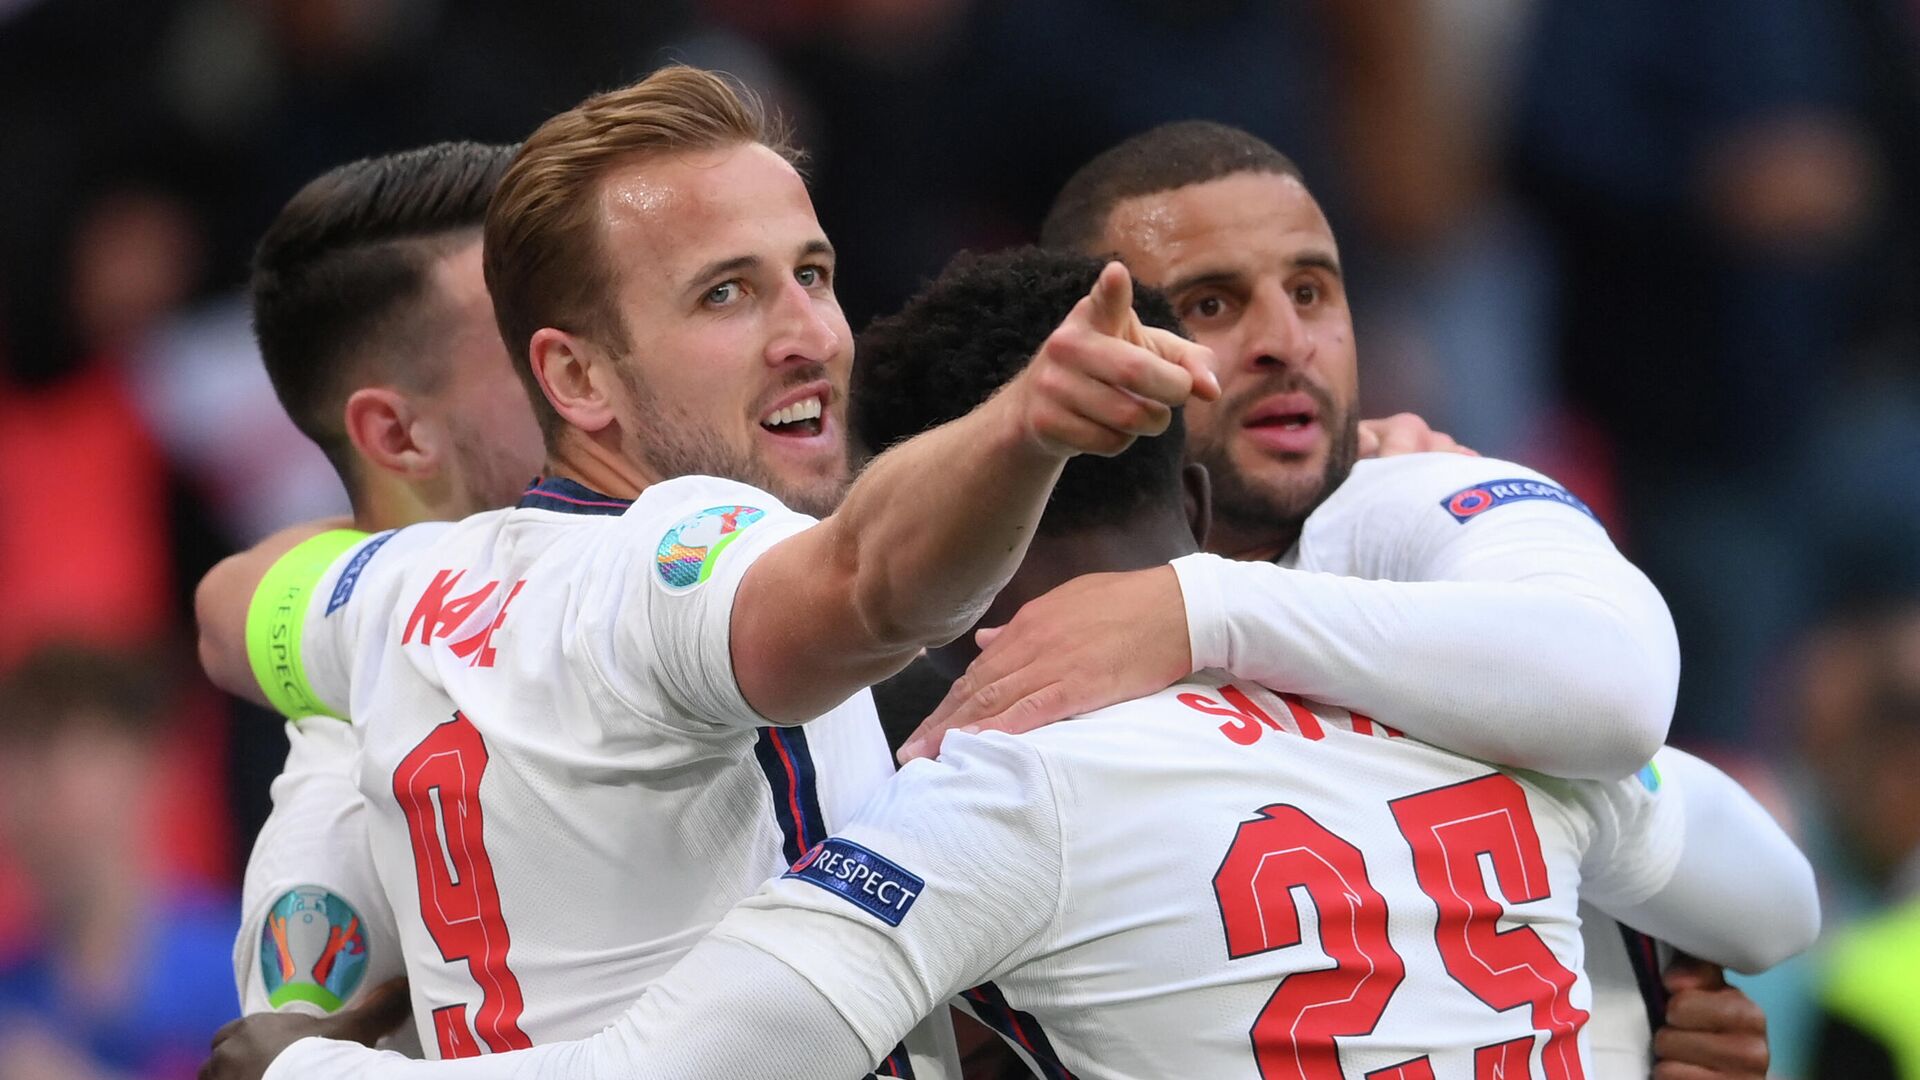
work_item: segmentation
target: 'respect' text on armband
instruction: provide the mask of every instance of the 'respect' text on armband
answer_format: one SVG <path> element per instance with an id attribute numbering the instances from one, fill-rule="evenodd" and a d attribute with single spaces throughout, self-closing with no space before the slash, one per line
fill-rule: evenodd
<path id="1" fill-rule="evenodd" d="M 313 591 L 334 561 L 346 550 L 366 539 L 368 534 L 355 530 L 343 529 L 327 531 L 302 542 L 274 563 L 255 590 L 246 619 L 246 646 L 253 674 L 272 706 L 290 718 L 324 714 L 345 719 L 321 700 L 308 683 L 300 653 L 304 627 Z"/>

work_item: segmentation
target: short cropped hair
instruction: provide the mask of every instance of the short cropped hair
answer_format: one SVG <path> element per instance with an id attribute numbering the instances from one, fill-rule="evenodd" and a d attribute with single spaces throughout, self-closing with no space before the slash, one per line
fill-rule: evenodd
<path id="1" fill-rule="evenodd" d="M 1104 253 L 1103 237 L 1114 208 L 1121 202 L 1248 172 L 1303 178 L 1295 163 L 1258 137 L 1241 129 L 1209 121 L 1180 121 L 1159 126 L 1124 141 L 1090 160 L 1065 183 L 1050 208 L 1041 227 L 1040 242 L 1045 247 L 1097 254 Z"/>
<path id="2" fill-rule="evenodd" d="M 544 326 L 565 329 L 623 350 L 629 347 L 626 330 L 614 298 L 613 270 L 602 243 L 598 195 L 609 172 L 648 155 L 713 149 L 756 143 L 769 147 L 791 162 L 798 159 L 781 121 L 765 109 L 754 94 L 717 73 L 682 65 L 670 65 L 629 86 L 595 95 L 546 121 L 528 138 L 500 184 L 485 224 L 484 270 L 502 335 L 551 447 L 561 422 L 534 378 L 528 349 L 532 335 Z"/>
<path id="3" fill-rule="evenodd" d="M 432 263 L 462 242 L 477 239 L 491 196 L 513 153 L 512 147 L 450 142 L 358 161 L 334 169 L 313 180 L 292 197 L 263 235 L 254 255 L 250 285 L 254 327 L 267 372 L 282 405 L 297 427 L 324 451 L 351 491 L 354 487 L 351 446 L 344 429 L 343 406 L 362 373 L 357 361 L 394 330 L 426 289 Z M 408 348 L 389 352 L 395 367 L 381 376 L 422 386 L 442 375 L 437 365 L 410 365 Z"/>
<path id="4" fill-rule="evenodd" d="M 850 397 L 854 434 L 873 453 L 970 412 L 1018 374 L 1079 300 L 1090 292 L 1104 265 L 1100 260 L 1070 252 L 1023 247 L 986 255 L 962 254 L 898 313 L 875 320 L 860 337 Z M 1111 458 L 1080 454 L 1069 461 L 1040 522 L 1041 533 L 1054 535 L 1123 522 L 1139 508 L 1161 500 L 1180 500 L 1184 429 L 1179 409 L 1169 429 L 1159 437 L 1136 439 L 1127 450 Z M 1181 333 L 1179 322 L 1163 294 L 1135 282 L 1133 307 L 1144 324 Z"/>

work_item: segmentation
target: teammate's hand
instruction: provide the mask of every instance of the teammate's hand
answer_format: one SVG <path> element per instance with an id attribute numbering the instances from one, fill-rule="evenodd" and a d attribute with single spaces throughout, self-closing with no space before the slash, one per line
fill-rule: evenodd
<path id="1" fill-rule="evenodd" d="M 1023 431 L 1046 453 L 1066 456 L 1085 452 L 1109 456 L 1122 452 L 1136 436 L 1161 434 L 1170 422 L 1171 410 L 1194 396 L 1213 401 L 1220 393 L 1209 350 L 1174 333 L 1142 324 L 1132 308 L 1132 280 L 1124 265 L 1109 262 L 1090 291 L 1047 338 L 1031 362 L 994 400 L 1016 412 Z"/>
<path id="2" fill-rule="evenodd" d="M 1175 572 L 1169 565 L 1131 572 L 1092 574 L 1071 580 L 1023 606 L 1004 627 L 978 631 L 982 651 L 936 709 L 900 749 L 900 762 L 935 755 L 945 731 L 958 728 L 1016 733 L 1166 689 L 1191 673 L 1191 653 L 1183 598 Z"/>
<path id="3" fill-rule="evenodd" d="M 1655 1032 L 1653 1080 L 1765 1080 L 1770 1063 L 1765 1014 L 1743 991 L 1727 985 L 1722 968 L 1681 955 L 1666 970 L 1663 980 L 1671 995 L 1664 1025 Z"/>
<path id="4" fill-rule="evenodd" d="M 319 1037 L 358 1042 L 371 1048 L 378 1039 L 395 1030 L 411 1016 L 407 980 L 398 977 L 372 990 L 358 1006 L 323 1018 L 294 1013 L 257 1013 L 229 1022 L 214 1035 L 211 1056 L 199 1071 L 199 1080 L 258 1080 L 283 1050 L 302 1038 Z"/>
<path id="5" fill-rule="evenodd" d="M 1419 452 L 1449 452 L 1472 456 L 1480 456 L 1477 451 L 1461 445 L 1446 433 L 1433 430 L 1424 418 L 1412 413 L 1403 412 L 1386 418 L 1363 420 L 1358 424 L 1358 453 L 1361 458 L 1386 457 Z"/>

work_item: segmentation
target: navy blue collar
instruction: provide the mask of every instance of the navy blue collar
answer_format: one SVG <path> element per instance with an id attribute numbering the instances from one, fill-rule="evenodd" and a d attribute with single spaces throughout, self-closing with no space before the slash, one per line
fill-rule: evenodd
<path id="1" fill-rule="evenodd" d="M 570 514 L 618 516 L 631 505 L 631 501 L 618 499 L 595 491 L 569 479 L 558 477 L 539 478 L 528 487 L 517 504 L 519 508 L 534 508 Z"/>

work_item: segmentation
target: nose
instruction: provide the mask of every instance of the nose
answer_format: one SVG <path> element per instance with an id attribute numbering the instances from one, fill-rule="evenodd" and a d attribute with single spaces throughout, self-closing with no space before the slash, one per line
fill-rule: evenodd
<path id="1" fill-rule="evenodd" d="M 1242 349 L 1243 364 L 1250 369 L 1303 366 L 1311 354 L 1311 345 L 1305 324 L 1288 291 L 1278 282 L 1263 282 L 1255 291 L 1243 322 L 1247 329 Z"/>
<path id="2" fill-rule="evenodd" d="M 844 323 L 835 300 L 830 294 L 824 297 L 813 293 L 795 281 L 788 280 L 775 301 L 771 332 L 765 358 L 770 367 L 796 361 L 824 363 L 840 349 Z"/>

